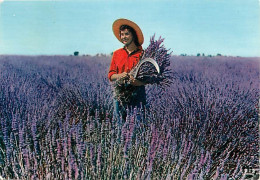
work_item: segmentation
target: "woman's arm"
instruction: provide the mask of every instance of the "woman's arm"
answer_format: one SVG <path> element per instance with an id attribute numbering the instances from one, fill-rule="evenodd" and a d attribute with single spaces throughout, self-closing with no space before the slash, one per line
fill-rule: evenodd
<path id="1" fill-rule="evenodd" d="M 129 74 L 125 72 L 118 74 L 113 74 L 111 77 L 111 81 L 115 81 L 119 79 L 124 78 L 128 76 L 130 77 L 129 81 L 131 85 L 136 86 L 142 86 L 147 84 L 143 82 L 136 79 L 132 76 L 129 76 Z"/>
<path id="2" fill-rule="evenodd" d="M 129 73 L 124 72 L 123 73 L 117 74 L 113 74 L 111 77 L 111 81 L 115 81 L 119 79 L 124 78 L 130 75 L 127 74 Z"/>
<path id="3" fill-rule="evenodd" d="M 147 84 L 143 82 L 136 79 L 132 76 L 130 76 L 130 84 L 134 86 L 142 86 Z"/>

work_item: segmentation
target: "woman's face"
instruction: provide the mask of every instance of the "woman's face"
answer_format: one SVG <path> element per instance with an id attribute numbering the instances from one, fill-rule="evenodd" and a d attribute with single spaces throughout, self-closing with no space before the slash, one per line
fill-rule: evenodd
<path id="1" fill-rule="evenodd" d="M 131 32 L 127 29 L 120 31 L 120 35 L 121 41 L 125 46 L 129 46 L 133 41 L 133 36 Z"/>

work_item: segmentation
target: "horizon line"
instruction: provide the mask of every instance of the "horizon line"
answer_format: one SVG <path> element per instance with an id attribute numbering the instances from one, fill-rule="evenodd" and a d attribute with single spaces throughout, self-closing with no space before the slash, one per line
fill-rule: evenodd
<path id="1" fill-rule="evenodd" d="M 71 54 L 0 54 L 0 56 L 73 56 L 77 57 L 92 56 L 112 56 L 112 53 L 107 54 L 105 53 L 97 53 L 93 55 L 94 54 L 84 54 L 74 55 L 73 53 Z M 222 54 L 212 55 L 211 54 L 205 55 L 204 56 L 200 54 L 199 56 L 198 55 L 188 54 L 183 53 L 185 54 L 176 54 L 170 55 L 171 57 L 175 56 L 188 57 L 235 57 L 250 58 L 260 58 L 260 56 L 247 56 L 231 55 L 226 55 Z"/>

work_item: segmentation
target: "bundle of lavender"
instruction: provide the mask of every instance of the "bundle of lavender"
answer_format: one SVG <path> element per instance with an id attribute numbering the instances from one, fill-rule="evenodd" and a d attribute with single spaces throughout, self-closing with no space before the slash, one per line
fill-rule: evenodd
<path id="1" fill-rule="evenodd" d="M 134 67 L 130 73 L 130 75 L 146 84 L 155 84 L 163 88 L 166 86 L 169 86 L 172 81 L 173 76 L 170 67 L 170 57 L 171 53 L 169 53 L 167 49 L 162 44 L 164 40 L 163 38 L 159 37 L 159 39 L 155 41 L 155 34 L 150 39 L 150 45 L 145 49 L 141 59 L 138 64 Z M 129 80 L 131 76 L 121 79 L 117 80 L 114 85 L 115 94 L 118 100 L 123 103 L 129 103 L 132 96 L 136 88 L 135 86 L 130 85 Z"/>
<path id="2" fill-rule="evenodd" d="M 169 53 L 167 49 L 162 44 L 164 40 L 163 38 L 159 37 L 159 39 L 155 41 L 155 35 L 153 35 L 150 39 L 150 43 L 148 47 L 145 50 L 141 60 L 139 62 L 131 72 L 130 74 L 134 76 L 137 79 L 147 84 L 156 84 L 163 88 L 165 86 L 169 86 L 172 80 L 172 73 L 170 68 L 170 57 L 171 53 Z"/>
<path id="3" fill-rule="evenodd" d="M 127 104 L 130 103 L 131 98 L 133 95 L 133 93 L 136 89 L 136 87 L 130 84 L 130 76 L 126 76 L 128 77 L 122 78 L 118 80 L 114 83 L 114 87 L 115 95 L 118 101 L 123 105 L 123 104 Z"/>

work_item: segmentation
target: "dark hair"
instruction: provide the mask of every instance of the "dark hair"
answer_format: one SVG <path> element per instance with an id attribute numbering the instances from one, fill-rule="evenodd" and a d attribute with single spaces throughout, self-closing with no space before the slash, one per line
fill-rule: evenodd
<path id="1" fill-rule="evenodd" d="M 127 29 L 132 33 L 135 45 L 137 46 L 141 46 L 140 45 L 138 41 L 138 38 L 135 30 L 130 26 L 126 25 L 122 25 L 120 28 L 120 34 L 122 30 L 123 32 L 123 30 Z"/>

